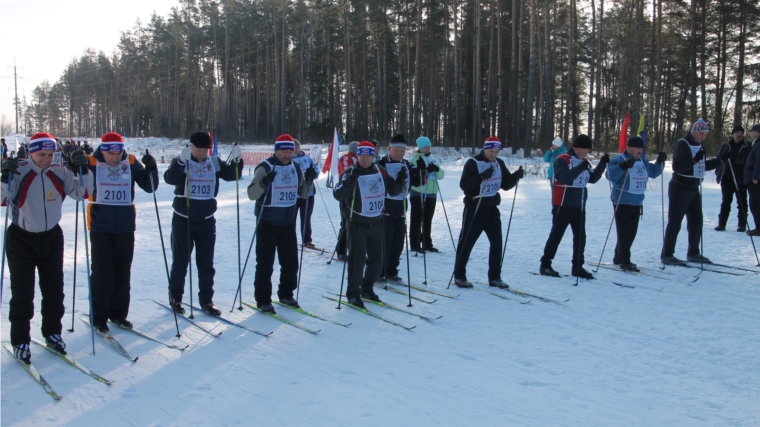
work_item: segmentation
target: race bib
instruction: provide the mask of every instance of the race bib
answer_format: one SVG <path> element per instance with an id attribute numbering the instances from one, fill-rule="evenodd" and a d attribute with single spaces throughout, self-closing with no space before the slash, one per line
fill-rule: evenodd
<path id="1" fill-rule="evenodd" d="M 377 217 L 381 215 L 384 208 L 385 190 L 383 178 L 379 172 L 375 174 L 360 176 L 357 180 L 358 185 L 362 202 L 362 212 L 355 212 L 363 217 Z"/>
<path id="2" fill-rule="evenodd" d="M 633 167 L 629 171 L 630 184 L 629 193 L 634 194 L 644 194 L 647 188 L 648 180 L 648 174 L 645 163 L 639 160 L 640 161 L 635 162 Z"/>
<path id="3" fill-rule="evenodd" d="M 58 151 L 54 153 L 52 164 L 57 165 L 62 165 L 62 152 Z"/>
<path id="4" fill-rule="evenodd" d="M 489 162 L 477 160 L 477 164 L 480 175 L 489 168 L 493 168 L 493 175 L 488 179 L 481 182 L 481 197 L 490 197 L 497 194 L 501 186 L 502 177 L 499 163 L 495 161 L 493 162 Z"/>
<path id="5" fill-rule="evenodd" d="M 419 157 L 422 158 L 425 163 L 426 167 L 430 165 L 431 163 L 433 164 L 437 164 L 435 165 L 440 167 L 440 166 L 436 160 L 431 157 L 433 156 L 423 156 Z M 437 180 L 437 172 L 429 172 L 427 175 L 428 180 Z"/>
<path id="6" fill-rule="evenodd" d="M 111 166 L 104 162 L 98 161 L 96 165 L 96 188 L 97 196 L 94 203 L 98 204 L 124 206 L 129 206 L 132 204 L 131 195 L 132 184 L 131 175 L 131 171 L 128 160 L 124 159 L 115 166 Z"/>
<path id="7" fill-rule="evenodd" d="M 272 166 L 276 172 L 277 172 L 271 185 L 271 203 L 267 206 L 282 207 L 289 207 L 295 205 L 297 197 L 298 187 L 298 175 L 297 170 L 292 161 L 290 165 L 284 166 Z"/>
<path id="8" fill-rule="evenodd" d="M 214 197 L 216 181 L 215 169 L 210 157 L 207 157 L 205 161 L 201 162 L 196 162 L 192 160 L 188 160 L 189 175 L 190 199 L 199 200 L 208 200 Z"/>
<path id="9" fill-rule="evenodd" d="M 386 170 L 390 176 L 394 179 L 397 177 L 402 167 L 407 169 L 407 176 L 405 182 L 406 190 L 398 195 L 394 196 L 387 195 L 386 197 L 393 200 L 403 200 L 405 195 L 409 193 L 410 187 L 410 172 L 403 161 L 399 163 L 387 163 L 385 166 Z"/>
<path id="10" fill-rule="evenodd" d="M 574 180 L 572 185 L 566 185 L 557 183 L 556 185 L 563 187 L 576 188 L 585 188 L 590 178 L 590 174 L 588 170 L 583 172 Z M 570 156 L 571 168 L 575 168 L 584 161 L 574 156 Z"/>

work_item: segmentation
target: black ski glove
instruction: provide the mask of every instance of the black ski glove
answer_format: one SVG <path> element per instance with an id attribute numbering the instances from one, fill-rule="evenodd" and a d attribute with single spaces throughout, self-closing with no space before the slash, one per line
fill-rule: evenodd
<path id="1" fill-rule="evenodd" d="M 273 182 L 277 173 L 274 169 L 265 175 L 261 182 L 262 182 L 262 187 L 266 188 L 267 186 Z"/>
<path id="2" fill-rule="evenodd" d="M 512 176 L 519 180 L 520 178 L 521 180 L 524 176 L 524 170 L 522 166 L 520 166 L 518 170 L 513 173 L 512 172 Z"/>
<path id="3" fill-rule="evenodd" d="M 157 169 L 157 164 L 155 158 L 151 155 L 147 153 L 142 157 L 142 162 L 146 170 L 152 171 Z"/>
<path id="4" fill-rule="evenodd" d="M 419 170 L 423 170 L 426 169 L 426 164 L 423 158 L 424 157 L 419 157 L 417 161 L 416 160 L 416 165 Z"/>
<path id="5" fill-rule="evenodd" d="M 80 167 L 81 167 L 83 176 L 89 172 L 88 164 L 89 162 L 86 154 L 81 150 L 76 150 L 71 156 L 69 160 L 69 164 L 73 167 L 74 171 L 78 173 Z"/>
<path id="6" fill-rule="evenodd" d="M 632 157 L 632 158 L 626 160 L 620 164 L 620 167 L 625 170 L 626 169 L 630 169 L 635 164 L 636 160 L 636 159 Z"/>
<path id="7" fill-rule="evenodd" d="M 314 181 L 312 180 L 316 179 L 317 175 L 316 171 L 313 166 L 309 166 L 309 168 L 307 168 L 305 174 L 305 178 L 311 181 Z"/>
<path id="8" fill-rule="evenodd" d="M 657 158 L 656 162 L 662 164 L 664 164 L 667 159 L 667 155 L 664 151 L 660 151 Z"/>
<path id="9" fill-rule="evenodd" d="M 480 176 L 484 181 L 489 179 L 493 174 L 494 172 L 494 168 L 492 167 L 490 167 L 480 174 Z"/>
<path id="10" fill-rule="evenodd" d="M 18 174 L 17 170 L 18 166 L 18 162 L 16 158 L 11 157 L 7 159 L 3 162 L 2 169 L 1 168 L 2 174 L 1 180 L 4 184 L 8 182 L 8 176 L 11 174 Z"/>
<path id="11" fill-rule="evenodd" d="M 401 185 L 404 185 L 407 177 L 409 176 L 405 167 L 402 167 L 399 171 L 399 172 L 396 178 L 396 182 Z"/>
<path id="12" fill-rule="evenodd" d="M 705 154 L 704 149 L 700 149 L 694 157 L 693 160 L 696 162 L 700 162 L 705 156 Z"/>
<path id="13" fill-rule="evenodd" d="M 584 159 L 582 163 L 579 164 L 578 169 L 579 167 L 581 171 L 584 171 L 591 170 L 592 167 L 588 160 L 589 159 Z"/>
<path id="14" fill-rule="evenodd" d="M 727 150 L 721 157 L 721 159 L 723 163 L 727 163 L 729 160 L 731 155 L 730 150 Z"/>
<path id="15" fill-rule="evenodd" d="M 600 164 L 608 164 L 610 161 L 610 157 L 608 153 L 606 153 L 601 157 L 600 162 Z"/>
<path id="16" fill-rule="evenodd" d="M 430 165 L 427 166 L 427 170 L 429 174 L 430 173 L 438 172 L 440 169 L 437 165 L 431 162 Z"/>

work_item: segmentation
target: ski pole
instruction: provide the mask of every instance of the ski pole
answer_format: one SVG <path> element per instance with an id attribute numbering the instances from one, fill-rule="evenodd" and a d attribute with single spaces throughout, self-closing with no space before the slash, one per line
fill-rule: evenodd
<path id="1" fill-rule="evenodd" d="M 95 328 L 92 297 L 92 287 L 90 267 L 89 247 L 88 243 L 85 204 L 84 196 L 86 192 L 84 187 L 82 166 L 79 166 L 79 183 L 82 190 L 82 215 L 84 224 L 83 228 L 86 258 L 86 265 L 89 295 L 89 319 L 91 327 L 91 336 L 93 355 L 96 355 L 94 334 Z"/>
<path id="2" fill-rule="evenodd" d="M 574 268 L 577 268 L 576 275 L 576 280 L 574 286 L 578 286 L 579 282 L 581 265 L 579 265 L 580 257 L 580 250 L 583 244 L 582 240 L 585 233 L 585 210 L 586 198 L 585 187 L 582 187 L 581 218 L 583 222 L 583 228 L 580 232 L 580 236 L 578 236 L 578 246 L 577 250 L 579 257 L 577 258 L 575 257 L 575 253 L 573 254 Z"/>
<path id="3" fill-rule="evenodd" d="M 192 237 L 191 232 L 190 209 L 190 195 L 191 192 L 189 166 L 190 160 L 189 158 L 186 163 L 186 198 L 187 228 L 188 264 L 187 264 L 189 275 L 190 299 L 190 314 L 189 319 L 194 319 L 193 305 L 193 285 L 192 262 Z"/>
<path id="4" fill-rule="evenodd" d="M 460 239 L 455 249 L 456 251 L 454 272 L 453 270 L 447 289 L 449 289 L 452 282 L 454 278 L 456 267 L 460 260 L 462 254 L 458 252 L 464 243 L 465 246 L 470 232 L 475 221 L 476 216 L 483 198 L 482 195 L 484 187 L 485 185 L 481 184 L 477 203 L 470 223 L 466 232 L 467 233 L 462 234 L 460 230 Z M 465 219 L 466 217 L 466 210 L 465 212 Z M 464 217 L 463 219 L 463 226 L 464 224 Z"/>
<path id="5" fill-rule="evenodd" d="M 320 189 L 318 185 L 316 185 L 317 191 L 319 193 L 324 205 L 333 230 L 337 238 L 338 234 L 334 226 L 330 213 Z"/>
<path id="6" fill-rule="evenodd" d="M 341 279 L 341 283 L 338 301 L 338 306 L 335 308 L 339 310 L 341 309 L 343 287 L 347 266 L 351 256 L 352 256 L 351 233 L 352 221 L 354 209 L 354 205 L 356 193 L 356 187 L 359 185 L 358 182 L 354 182 L 354 186 L 349 216 L 347 234 L 347 241 L 346 258 L 344 263 L 342 275 Z M 352 269 L 356 267 L 352 265 Z"/>
<path id="7" fill-rule="evenodd" d="M 662 233 L 663 249 L 665 244 L 665 227 L 664 204 L 664 174 L 665 164 L 663 161 L 663 169 L 661 175 L 661 206 L 662 228 Z M 665 264 L 661 264 L 660 270 L 665 270 Z"/>
<path id="8" fill-rule="evenodd" d="M 739 195 L 739 187 L 737 183 L 731 160 L 728 158 L 729 169 L 730 169 L 734 184 L 737 191 L 737 197 L 739 201 L 739 206 L 741 210 L 740 215 L 744 215 L 745 218 L 748 218 L 748 215 L 745 206 L 743 206 L 741 198 Z M 754 240 L 752 235 L 748 235 L 751 241 L 754 253 L 755 253 L 758 268 L 760 266 L 760 258 L 758 258 L 758 255 Z"/>
<path id="9" fill-rule="evenodd" d="M 439 184 L 438 187 L 438 195 L 439 193 L 441 199 L 441 203 L 444 213 L 447 225 L 450 235 L 453 248 L 456 252 L 456 245 L 454 240 L 452 231 L 450 225 L 445 207 L 445 205 L 441 191 L 441 188 Z"/>
<path id="10" fill-rule="evenodd" d="M 240 177 L 238 169 L 238 160 L 235 163 L 236 187 L 236 204 L 237 226 L 237 245 L 238 249 L 237 253 L 238 263 L 238 276 L 241 277 L 242 276 L 241 255 L 241 245 L 240 222 L 240 210 L 239 187 L 239 183 Z M 242 311 L 242 286 L 239 291 L 240 293 L 240 301 L 241 305 L 237 308 Z M 241 281 L 240 286 L 243 285 Z M 237 143 L 234 144 L 236 147 Z"/>
<path id="11" fill-rule="evenodd" d="M 404 226 L 405 230 L 404 230 L 406 250 L 407 271 L 408 281 L 407 285 L 408 287 L 408 294 L 409 300 L 408 307 L 412 307 L 411 296 L 411 283 L 410 272 L 409 249 L 409 242 L 407 229 L 406 224 L 406 216 L 404 216 Z M 406 213 L 407 207 L 407 194 L 406 185 L 405 183 L 404 192 L 404 213 Z"/>
<path id="12" fill-rule="evenodd" d="M 627 182 L 629 175 L 630 169 L 627 168 L 623 183 L 620 189 L 620 193 L 617 201 L 615 204 L 613 214 L 608 230 L 607 236 L 604 243 L 603 248 L 600 255 L 599 261 L 594 272 L 594 273 L 598 272 L 606 247 L 609 236 L 611 232 L 611 228 L 615 220 L 617 211 L 621 201 L 622 195 L 625 190 L 625 186 Z"/>
<path id="13" fill-rule="evenodd" d="M 0 267 L 0 303 L 2 300 L 2 292 L 4 279 L 5 263 L 7 240 L 8 221 L 9 215 L 9 211 L 11 207 L 11 198 L 10 194 L 11 190 L 12 178 L 13 174 L 8 174 L 7 194 L 6 199 L 6 203 L 5 222 L 3 239 L 2 256 L 2 264 Z"/>
<path id="14" fill-rule="evenodd" d="M 296 298 L 297 302 L 299 297 L 300 291 L 300 284 L 302 268 L 303 257 L 304 251 L 304 240 L 306 224 L 305 218 L 308 214 L 309 204 L 309 197 L 307 196 L 305 208 L 304 219 L 301 229 L 301 249 L 299 265 Z M 307 180 L 307 195 L 311 193 L 311 180 Z"/>
<path id="15" fill-rule="evenodd" d="M 171 295 L 171 281 L 169 269 L 161 225 L 156 194 L 156 186 L 153 177 L 152 171 L 150 171 L 149 176 L 156 213 L 157 221 L 161 244 L 167 279 L 168 287 L 167 289 L 170 305 L 172 300 Z M 174 316 L 175 324 L 177 331 L 176 337 L 180 338 L 181 336 L 178 325 L 177 313 L 173 310 L 172 311 Z M 146 148 L 146 154 L 149 154 L 148 150 Z"/>
<path id="16" fill-rule="evenodd" d="M 703 228 L 704 228 L 702 223 L 700 223 L 700 266 L 701 270 L 700 273 L 704 271 L 704 251 L 703 232 Z M 699 191 L 700 201 L 700 211 L 704 210 L 703 209 L 702 194 L 702 183 L 700 179 Z"/>
<path id="17" fill-rule="evenodd" d="M 241 291 L 243 278 L 246 270 L 249 259 L 256 235 L 260 225 L 261 219 L 263 217 L 263 213 L 266 206 L 265 203 L 271 187 L 271 183 L 267 185 L 263 198 L 262 208 L 256 223 L 256 225 L 249 247 L 245 261 L 243 265 L 242 271 L 239 277 L 239 283 L 238 288 L 236 292 L 232 307 L 230 312 L 232 312 L 237 301 L 238 296 L 240 296 L 240 304 L 238 308 L 239 310 L 243 310 L 242 303 L 242 293 Z"/>
<path id="18" fill-rule="evenodd" d="M 73 273 L 72 296 L 72 322 L 71 327 L 67 332 L 74 332 L 74 320 L 76 296 L 76 285 L 77 263 L 77 256 L 78 252 L 77 248 L 78 244 L 78 220 L 79 202 L 77 199 L 76 203 L 75 212 L 78 212 L 75 216 L 75 239 L 74 252 Z"/>
<path id="19" fill-rule="evenodd" d="M 427 285 L 426 252 L 427 248 L 425 244 L 425 238 L 426 240 L 424 229 L 425 231 L 425 211 L 424 206 L 426 201 L 428 186 L 428 182 L 426 179 L 425 186 L 425 193 L 420 196 L 421 215 L 420 228 L 420 238 L 418 242 L 423 254 L 423 258 L 424 280 L 422 284 Z M 420 187 L 422 187 L 422 171 L 420 171 Z M 409 292 L 410 298 L 410 307 L 411 305 L 411 291 Z"/>
<path id="20" fill-rule="evenodd" d="M 513 202 L 511 208 L 507 231 L 506 231 L 504 244 L 500 267 L 503 266 L 508 239 L 510 233 L 511 225 L 515 204 L 517 192 L 519 184 L 519 180 L 515 186 L 515 191 L 513 197 Z"/>

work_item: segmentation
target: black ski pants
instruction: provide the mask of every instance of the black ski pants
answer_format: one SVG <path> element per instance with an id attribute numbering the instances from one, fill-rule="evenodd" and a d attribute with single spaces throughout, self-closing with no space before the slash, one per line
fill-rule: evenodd
<path id="1" fill-rule="evenodd" d="M 669 202 L 668 221 L 665 232 L 665 237 L 661 254 L 662 259 L 674 255 L 678 235 L 680 231 L 682 222 L 685 216 L 687 221 L 688 241 L 688 246 L 687 255 L 700 255 L 700 244 L 703 222 L 702 200 L 699 188 L 691 188 L 675 182 L 671 181 L 669 185 L 668 192 Z"/>
<path id="2" fill-rule="evenodd" d="M 585 211 L 579 208 L 560 206 L 552 206 L 552 228 L 544 249 L 544 254 L 541 259 L 541 266 L 551 266 L 553 260 L 566 230 L 569 224 L 573 233 L 573 253 L 572 264 L 574 268 L 582 268 L 585 261 L 584 254 L 586 241 L 585 222 Z"/>
<path id="3" fill-rule="evenodd" d="M 11 299 L 9 303 L 10 336 L 12 345 L 26 344 L 30 343 L 30 322 L 34 314 L 35 270 L 39 271 L 39 285 L 42 296 L 41 305 L 41 331 L 43 336 L 61 334 L 62 328 L 61 320 L 64 314 L 63 266 L 64 243 L 62 229 L 57 225 L 49 231 L 38 233 L 30 233 L 15 225 L 10 225 L 7 230 L 6 239 L 6 250 L 10 275 Z"/>
<path id="4" fill-rule="evenodd" d="M 751 182 L 747 186 L 749 198 L 749 210 L 752 214 L 754 221 L 755 226 L 754 229 L 760 228 L 760 184 L 755 184 Z"/>
<path id="5" fill-rule="evenodd" d="M 432 220 L 435 212 L 436 202 L 436 196 L 434 195 L 423 195 L 419 197 L 410 197 L 411 209 L 410 229 L 409 233 L 410 245 L 413 250 L 423 249 L 422 243 L 424 243 L 424 250 L 433 247 L 431 236 Z"/>
<path id="6" fill-rule="evenodd" d="M 454 275 L 456 279 L 467 280 L 466 267 L 473 248 L 482 233 L 485 232 L 490 244 L 488 263 L 488 281 L 501 279 L 501 262 L 502 240 L 501 214 L 498 208 L 480 209 L 476 214 L 475 209 L 466 206 L 463 213 L 463 220 L 456 252 Z"/>
<path id="7" fill-rule="evenodd" d="M 372 290 L 375 282 L 379 280 L 383 267 L 383 256 L 382 252 L 383 242 L 383 221 L 380 217 L 369 222 L 352 222 L 348 238 L 350 239 L 348 250 L 347 266 L 348 272 L 348 281 L 346 297 L 359 297 L 361 290 Z"/>
<path id="8" fill-rule="evenodd" d="M 403 252 L 406 234 L 406 216 L 394 217 L 387 215 L 383 215 L 384 229 L 384 239 L 383 243 L 384 253 L 384 267 L 383 276 L 387 278 L 397 276 L 399 272 L 398 269 L 400 263 L 400 259 Z"/>
<path id="9" fill-rule="evenodd" d="M 345 215 L 342 208 L 341 211 L 341 219 L 337 245 L 336 251 L 338 256 L 346 256 L 347 234 L 348 230 L 347 229 L 348 219 Z"/>
<path id="10" fill-rule="evenodd" d="M 298 259 L 297 237 L 294 225 L 289 225 L 281 227 L 261 222 L 259 226 L 256 239 L 256 268 L 254 286 L 257 306 L 272 304 L 272 285 L 271 278 L 274 270 L 275 252 L 280 264 L 280 280 L 278 292 L 279 299 L 292 298 L 297 287 Z"/>
<path id="11" fill-rule="evenodd" d="M 636 237 L 640 218 L 642 210 L 642 206 L 637 206 L 625 204 L 619 204 L 615 213 L 615 223 L 617 234 L 617 244 L 615 248 L 613 262 L 617 264 L 631 263 L 631 247 Z"/>
<path id="12" fill-rule="evenodd" d="M 129 312 L 131 265 L 133 260 L 134 246 L 134 232 L 118 234 L 114 233 L 90 232 L 92 251 L 91 275 L 93 320 L 96 325 L 105 323 L 109 319 L 119 320 L 127 318 Z"/>
<path id="13" fill-rule="evenodd" d="M 191 221 L 190 244 L 188 249 L 188 219 L 175 214 L 172 220 L 172 227 L 171 242 L 173 259 L 171 269 L 171 295 L 173 300 L 181 302 L 184 293 L 185 279 L 190 260 L 189 256 L 195 246 L 196 257 L 198 296 L 199 303 L 202 305 L 212 301 L 214 293 L 213 289 L 215 270 L 213 266 L 216 235 L 215 218 L 210 218 L 199 221 Z"/>
<path id="14" fill-rule="evenodd" d="M 720 184 L 722 196 L 722 200 L 719 217 L 719 224 L 725 227 L 727 223 L 730 213 L 735 193 L 737 196 L 737 209 L 738 227 L 746 227 L 747 221 L 747 201 L 748 195 L 747 188 L 741 185 L 737 189 L 731 176 L 724 176 Z"/>
<path id="15" fill-rule="evenodd" d="M 312 242 L 312 232 L 311 219 L 314 208 L 314 203 L 315 199 L 313 194 L 306 199 L 300 198 L 297 199 L 297 207 L 300 217 L 300 226 L 297 234 L 300 236 L 303 230 L 303 243 L 307 243 Z"/>

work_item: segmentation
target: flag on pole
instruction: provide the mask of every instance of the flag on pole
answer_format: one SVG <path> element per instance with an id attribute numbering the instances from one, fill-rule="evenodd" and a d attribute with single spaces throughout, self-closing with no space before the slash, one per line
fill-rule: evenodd
<path id="1" fill-rule="evenodd" d="M 325 165 L 323 166 L 322 173 L 330 171 L 325 185 L 329 188 L 332 188 L 334 183 L 337 179 L 338 169 L 339 147 L 341 143 L 340 136 L 335 127 L 334 131 L 334 135 Z"/>
<path id="2" fill-rule="evenodd" d="M 638 136 L 642 138 L 644 145 L 643 156 L 646 156 L 647 138 L 647 127 L 646 118 L 647 117 L 642 114 L 640 114 L 640 119 L 639 123 L 638 132 L 637 131 Z"/>
<path id="3" fill-rule="evenodd" d="M 628 128 L 631 121 L 630 115 L 627 111 L 621 129 L 619 137 L 619 149 L 621 153 L 625 150 L 627 144 L 628 134 Z"/>
<path id="4" fill-rule="evenodd" d="M 212 142 L 212 146 L 209 149 L 209 155 L 212 156 L 218 156 L 218 144 L 215 132 L 211 131 L 209 131 Z"/>

